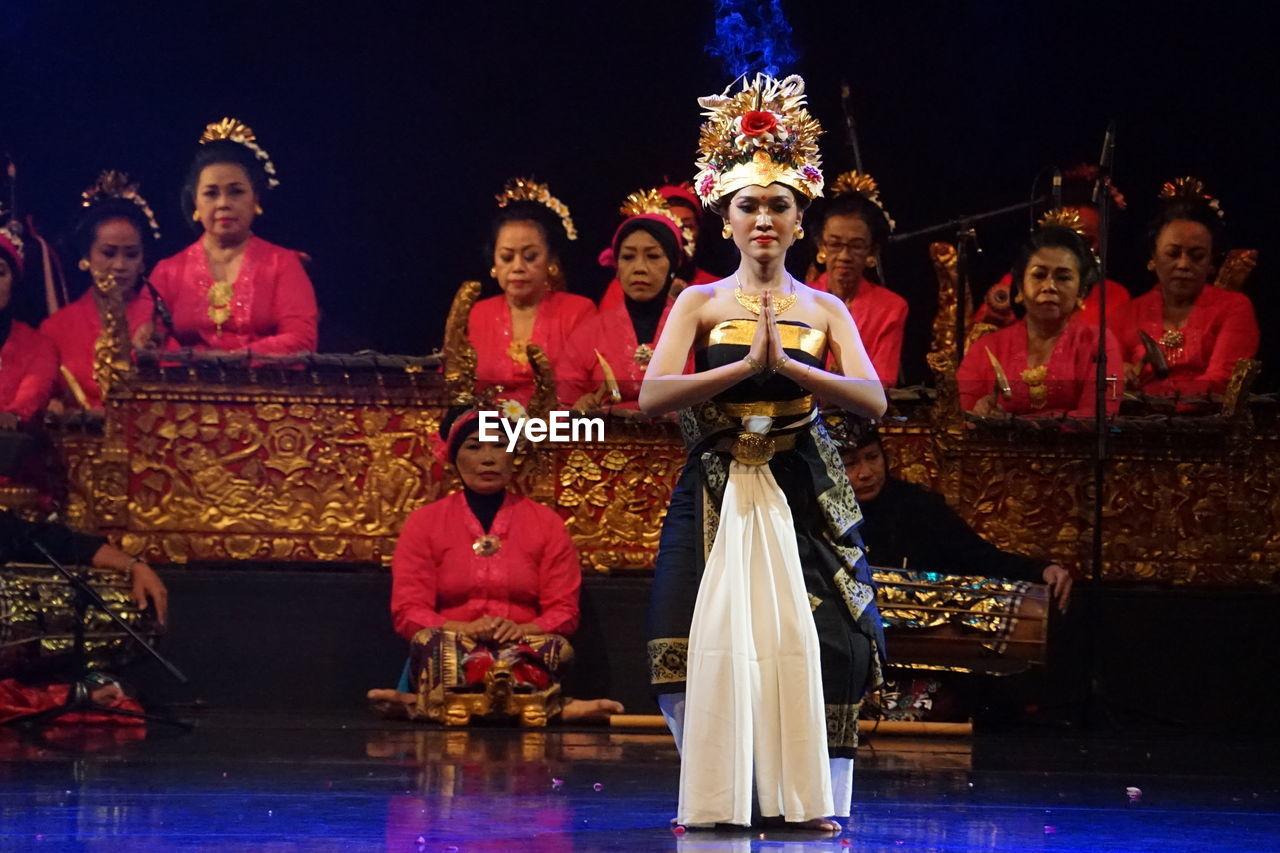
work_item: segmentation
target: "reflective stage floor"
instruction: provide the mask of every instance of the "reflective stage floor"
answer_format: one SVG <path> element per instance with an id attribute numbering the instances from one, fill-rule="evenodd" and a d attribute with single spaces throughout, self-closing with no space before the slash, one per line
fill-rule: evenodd
<path id="1" fill-rule="evenodd" d="M 674 810 L 679 763 L 670 738 L 661 733 L 552 729 L 542 732 L 495 729 L 445 731 L 369 720 L 275 716 L 205 717 L 189 735 L 154 729 L 142 740 L 111 734 L 34 744 L 0 728 L 0 850 L 153 851 L 165 850 L 326 851 L 581 853 L 592 851 L 1028 851 L 1277 851 L 1280 842 L 1280 742 L 1188 730 L 1088 737 L 1038 732 L 990 735 L 955 741 L 876 738 L 860 751 L 853 816 L 839 838 L 768 829 L 675 833 L 667 824 Z"/>

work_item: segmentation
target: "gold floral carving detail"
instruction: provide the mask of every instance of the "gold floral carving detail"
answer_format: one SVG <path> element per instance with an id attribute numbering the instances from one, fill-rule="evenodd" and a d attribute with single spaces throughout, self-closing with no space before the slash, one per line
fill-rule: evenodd
<path id="1" fill-rule="evenodd" d="M 826 704 L 825 709 L 827 728 L 827 743 L 829 748 L 843 748 L 856 749 L 858 745 L 859 733 L 858 719 L 861 708 L 861 702 L 849 704 Z"/>

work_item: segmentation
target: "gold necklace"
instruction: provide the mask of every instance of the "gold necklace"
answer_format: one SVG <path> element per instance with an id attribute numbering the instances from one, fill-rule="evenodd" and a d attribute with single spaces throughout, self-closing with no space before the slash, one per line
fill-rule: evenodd
<path id="1" fill-rule="evenodd" d="M 760 315 L 762 308 L 762 295 L 747 295 L 742 289 L 737 273 L 734 274 L 736 284 L 734 295 L 739 304 L 753 314 Z M 774 299 L 774 315 L 780 315 L 793 306 L 799 298 L 795 290 L 794 282 L 792 282 L 790 294 Z"/>
<path id="2" fill-rule="evenodd" d="M 231 306 L 235 293 L 234 283 L 229 281 L 214 281 L 210 286 L 207 295 L 209 305 L 208 316 L 214 322 L 217 334 L 221 335 L 222 327 L 231 317 Z"/>

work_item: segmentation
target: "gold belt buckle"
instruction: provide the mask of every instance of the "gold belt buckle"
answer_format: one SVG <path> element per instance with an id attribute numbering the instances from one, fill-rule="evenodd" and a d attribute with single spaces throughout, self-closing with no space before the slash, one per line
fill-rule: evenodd
<path id="1" fill-rule="evenodd" d="M 775 443 L 773 438 L 767 435 L 743 431 L 738 435 L 730 450 L 732 456 L 734 460 L 746 465 L 757 466 L 767 464 L 775 454 Z"/>

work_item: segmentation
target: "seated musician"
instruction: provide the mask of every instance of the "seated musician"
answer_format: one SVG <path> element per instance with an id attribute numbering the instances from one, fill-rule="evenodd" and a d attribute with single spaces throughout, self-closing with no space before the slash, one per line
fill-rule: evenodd
<path id="1" fill-rule="evenodd" d="M 467 410 L 441 424 L 449 459 L 456 467 L 464 489 L 416 510 L 406 521 L 393 555 L 391 609 L 395 631 L 411 643 L 410 688 L 424 698 L 428 719 L 442 720 L 445 688 L 483 692 L 490 669 L 507 670 L 516 693 L 542 692 L 558 682 L 573 653 L 567 638 L 578 628 L 581 573 L 577 551 L 558 514 L 535 501 L 507 490 L 514 472 L 513 456 L 498 442 L 480 441 L 478 411 Z M 372 691 L 369 698 L 396 701 L 398 694 L 392 691 Z M 548 698 L 547 716 L 558 713 L 561 696 Z M 605 703 L 599 710 L 622 710 L 616 703 Z"/>
<path id="2" fill-rule="evenodd" d="M 984 540 L 968 526 L 940 495 L 890 475 L 881 437 L 875 429 L 868 429 L 842 448 L 841 454 L 864 518 L 860 531 L 870 564 L 885 568 L 943 572 L 948 574 L 992 576 L 1047 584 L 1054 602 L 1062 611 L 1068 607 L 1072 585 L 1072 575 L 1061 565 L 1000 550 Z"/>
<path id="3" fill-rule="evenodd" d="M 1098 263 L 1081 234 L 1057 222 L 1075 222 L 1068 214 L 1063 220 L 1051 214 L 1023 245 L 1014 263 L 1012 277 L 1020 286 L 1014 301 L 1024 315 L 1017 323 L 977 339 L 968 348 L 957 374 L 962 409 L 988 418 L 1003 412 L 1021 415 L 1064 415 L 1091 417 L 1096 410 L 1096 355 L 1098 347 L 1098 327 L 1070 321 L 1099 277 Z M 1123 368 L 1120 347 L 1111 332 L 1107 332 L 1108 370 L 1118 377 Z M 1119 387 L 1108 389 L 1106 408 L 1111 415 L 1119 409 Z"/>
<path id="4" fill-rule="evenodd" d="M 256 217 L 262 215 L 264 195 L 277 184 L 275 168 L 249 127 L 230 118 L 207 126 L 183 188 L 183 207 L 200 237 L 185 250 L 157 264 L 150 279 L 169 308 L 173 321 L 172 339 L 177 346 L 229 352 L 250 350 L 259 354 L 292 354 L 316 350 L 318 313 L 313 287 L 297 252 L 267 242 L 252 232 Z"/>
<path id="5" fill-rule="evenodd" d="M 1080 229 L 1090 248 L 1096 253 L 1099 245 L 1100 214 L 1094 199 L 1095 186 L 1098 179 L 1098 166 L 1090 164 L 1082 164 L 1063 172 L 1062 204 L 1078 216 Z M 989 289 L 984 302 L 974 313 L 973 323 L 1002 328 L 1018 321 L 1012 309 L 1011 274 L 1007 274 Z M 1121 283 L 1108 278 L 1106 284 L 1107 326 L 1122 341 L 1121 326 L 1131 298 L 1129 290 Z M 1073 315 L 1072 321 L 1098 325 L 1101 288 L 1092 288 L 1084 298 L 1083 307 Z M 1112 208 L 1117 211 L 1126 209 L 1127 204 L 1123 195 L 1113 185 L 1110 189 Z"/>
<path id="6" fill-rule="evenodd" d="M 83 195 L 86 209 L 74 233 L 74 247 L 79 257 L 77 266 L 91 277 L 84 294 L 46 319 L 39 330 L 56 344 L 62 370 L 58 384 L 59 404 L 94 410 L 103 409 L 102 394 L 94 375 L 96 342 L 101 330 L 100 304 L 106 299 L 93 282 L 96 277 L 110 274 L 123 294 L 130 338 L 139 349 L 154 345 L 152 332 L 164 325 L 154 321 L 154 300 L 144 284 L 146 252 L 160 236 L 152 211 L 125 174 L 106 170 Z"/>
<path id="7" fill-rule="evenodd" d="M 23 267 L 23 245 L 17 224 L 12 222 L 0 228 L 0 429 L 15 429 L 34 420 L 43 413 L 52 394 L 58 369 L 57 347 L 49 339 L 15 317 L 13 298 L 22 279 Z"/>
<path id="8" fill-rule="evenodd" d="M 631 194 L 619 211 L 628 218 L 641 213 L 668 213 L 675 218 L 680 234 L 684 250 L 673 269 L 673 275 L 676 281 L 669 298 L 674 299 L 683 287 L 692 284 L 702 284 L 717 281 L 720 277 L 697 267 L 693 261 L 701 228 L 700 214 L 693 191 L 683 186 L 667 185 L 654 190 L 642 191 Z M 603 311 L 620 306 L 623 302 L 624 289 L 616 275 L 609 283 L 599 302 L 599 309 Z"/>
<path id="9" fill-rule="evenodd" d="M 1148 231 L 1149 269 L 1154 272 L 1158 283 L 1151 291 L 1133 300 L 1128 311 L 1123 342 L 1130 385 L 1149 394 L 1167 396 L 1224 392 L 1238 360 L 1255 356 L 1259 343 L 1259 329 L 1252 303 L 1246 295 L 1208 285 L 1217 259 L 1223 251 L 1222 211 L 1218 201 L 1205 193 L 1201 182 L 1187 177 L 1164 185 L 1161 196 L 1161 209 Z M 1138 332 L 1144 333 L 1158 346 L 1169 369 L 1167 378 L 1157 379 Z"/>
<path id="10" fill-rule="evenodd" d="M 151 567 L 139 558 L 131 556 L 108 543 L 104 538 L 79 533 L 61 524 L 29 522 L 19 518 L 7 510 L 0 509 L 0 565 L 12 562 L 47 563 L 47 559 L 36 544 L 43 546 L 54 558 L 68 566 L 87 565 L 104 572 L 125 574 L 131 582 L 133 598 L 140 611 L 154 606 L 157 621 L 163 626 L 167 620 L 167 589 Z"/>
<path id="11" fill-rule="evenodd" d="M 500 208 L 492 224 L 490 253 L 493 264 L 490 271 L 503 293 L 476 302 L 468 319 L 468 336 L 477 353 L 476 384 L 479 389 L 501 386 L 501 397 L 526 405 L 533 394 L 533 368 L 525 351 L 530 343 L 540 345 L 554 368 L 558 363 L 570 333 L 595 314 L 595 306 L 590 299 L 563 291 L 562 258 L 568 241 L 577 237 L 568 209 L 543 186 L 521 179 L 510 181 L 500 198 Z"/>
<path id="12" fill-rule="evenodd" d="M 809 284 L 816 289 L 834 293 L 845 301 L 878 376 L 888 388 L 897 384 L 904 331 L 908 308 L 906 300 L 889 289 L 867 279 L 864 272 L 876 265 L 876 253 L 887 241 L 893 222 L 881 203 L 875 181 L 867 175 L 846 171 L 829 186 L 832 199 L 823 212 L 816 260 L 826 270 Z"/>
<path id="13" fill-rule="evenodd" d="M 672 303 L 669 296 L 684 247 L 680 229 L 669 213 L 651 212 L 632 215 L 616 231 L 610 248 L 601 254 L 601 262 L 615 267 L 624 295 L 622 304 L 603 309 L 571 334 L 557 368 L 557 390 L 563 402 L 582 412 L 595 411 L 609 405 L 636 409 L 641 382 Z M 604 360 L 617 384 L 618 397 L 614 400 L 606 383 Z"/>

